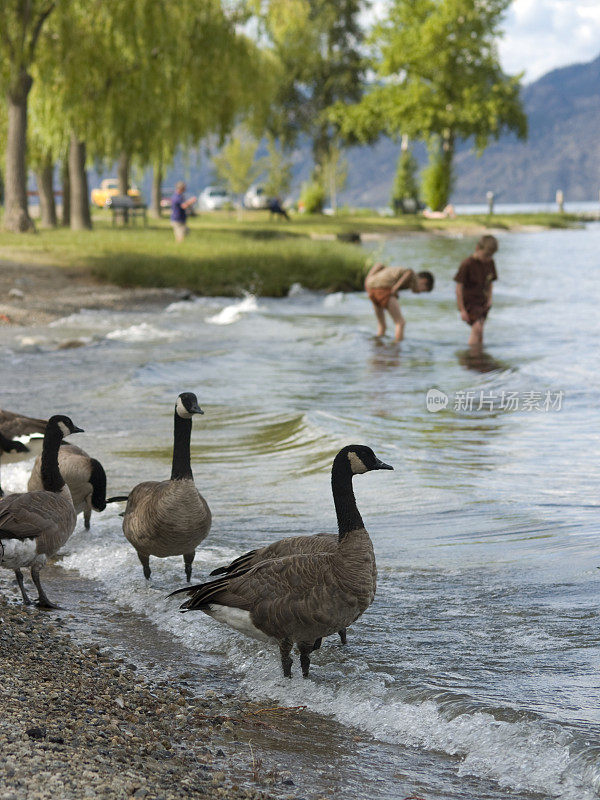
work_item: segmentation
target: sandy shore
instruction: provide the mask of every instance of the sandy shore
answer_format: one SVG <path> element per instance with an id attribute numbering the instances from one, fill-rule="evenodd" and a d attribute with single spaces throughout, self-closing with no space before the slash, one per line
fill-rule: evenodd
<path id="1" fill-rule="evenodd" d="M 108 798 L 181 798 L 204 797 L 247 800 L 273 797 L 261 790 L 246 789 L 236 785 L 242 780 L 250 784 L 253 776 L 240 774 L 226 752 L 237 735 L 229 719 L 235 719 L 242 711 L 232 699 L 230 708 L 219 697 L 194 698 L 186 687 L 153 682 L 136 673 L 135 666 L 105 654 L 98 646 L 79 647 L 64 630 L 61 619 L 37 609 L 9 604 L 0 598 L 0 662 L 2 666 L 0 730 L 0 796 L 2 800 L 103 797 Z"/>
<path id="2" fill-rule="evenodd" d="M 65 269 L 48 266 L 25 265 L 0 260 L 0 325 L 43 325 L 83 309 L 146 310 L 153 307 L 162 308 L 174 301 L 190 295 L 187 291 L 179 289 L 125 288 L 99 283 L 86 271 Z"/>

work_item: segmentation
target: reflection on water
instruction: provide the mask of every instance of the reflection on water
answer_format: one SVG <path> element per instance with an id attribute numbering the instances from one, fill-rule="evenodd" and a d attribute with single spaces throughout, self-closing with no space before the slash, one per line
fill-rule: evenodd
<path id="1" fill-rule="evenodd" d="M 351 628 L 346 649 L 329 639 L 315 656 L 309 682 L 280 679 L 276 653 L 223 628 L 209 618 L 178 615 L 159 589 L 145 589 L 134 551 L 124 539 L 116 506 L 94 517 L 90 534 L 79 524 L 60 563 L 102 584 L 105 602 L 151 620 L 160 631 L 160 650 L 181 661 L 181 642 L 214 667 L 202 675 L 230 674 L 247 697 L 311 709 L 310 734 L 326 753 L 334 729 L 357 737 L 355 765 L 361 778 L 341 782 L 350 800 L 422 796 L 430 800 L 489 798 L 592 800 L 600 791 L 600 718 L 597 506 L 600 467 L 594 432 L 600 428 L 597 313 L 600 297 L 595 260 L 600 244 L 600 225 L 585 230 L 499 236 L 498 282 L 486 328 L 486 350 L 478 354 L 463 349 L 467 331 L 455 310 L 453 275 L 475 240 L 419 237 L 384 241 L 381 259 L 435 272 L 437 285 L 431 295 L 403 297 L 406 338 L 400 345 L 373 339 L 372 306 L 363 294 L 326 296 L 297 291 L 290 299 L 202 299 L 176 304 L 163 314 L 85 312 L 50 328 L 31 329 L 25 345 L 22 331 L 0 329 L 6 373 L 2 402 L 37 416 L 65 410 L 86 429 L 82 446 L 105 464 L 110 486 L 122 491 L 142 480 L 168 477 L 172 442 L 172 408 L 180 390 L 195 391 L 206 414 L 192 432 L 192 464 L 197 484 L 213 510 L 213 528 L 194 561 L 197 578 L 244 551 L 286 535 L 336 530 L 329 471 L 334 453 L 345 444 L 364 441 L 397 470 L 383 483 L 368 475 L 355 477 L 357 502 L 374 543 L 380 578 L 374 606 Z M 451 401 L 436 414 L 427 410 L 426 393 L 434 387 L 446 395 L 565 392 L 561 410 L 457 410 Z M 155 560 L 156 586 L 177 586 L 182 579 L 179 559 Z M 24 488 L 30 463 L 3 464 L 3 488 Z M 90 345 L 64 350 L 59 343 L 88 338 Z M 564 286 L 564 263 L 575 264 L 573 280 Z M 301 796 L 323 795 L 307 781 Z M 13 592 L 12 580 L 4 574 L 0 579 Z"/>
<path id="2" fill-rule="evenodd" d="M 467 369 L 473 370 L 482 373 L 487 373 L 502 370 L 510 370 L 510 365 L 506 362 L 498 359 L 482 348 L 477 346 L 473 346 L 465 350 L 458 352 L 458 360 L 459 364 Z"/>

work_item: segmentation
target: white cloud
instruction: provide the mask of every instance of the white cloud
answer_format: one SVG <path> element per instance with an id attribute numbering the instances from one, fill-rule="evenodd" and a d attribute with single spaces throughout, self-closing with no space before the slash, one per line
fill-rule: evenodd
<path id="1" fill-rule="evenodd" d="M 500 58 L 504 68 L 510 74 L 525 71 L 525 81 L 530 82 L 556 67 L 592 60 L 600 54 L 600 0 L 514 0 L 507 14 L 504 28 L 505 34 L 499 45 Z"/>

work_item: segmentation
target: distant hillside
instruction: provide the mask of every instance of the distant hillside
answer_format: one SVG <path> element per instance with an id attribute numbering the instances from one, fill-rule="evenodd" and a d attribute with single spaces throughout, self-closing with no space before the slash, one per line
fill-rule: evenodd
<path id="1" fill-rule="evenodd" d="M 518 142 L 512 137 L 506 137 L 491 145 L 479 159 L 465 144 L 456 157 L 456 187 L 452 198 L 454 202 L 484 202 L 486 190 L 494 190 L 498 202 L 545 202 L 554 200 L 556 189 L 563 189 L 567 201 L 584 201 L 597 199 L 600 185 L 600 56 L 595 61 L 554 70 L 523 89 L 523 98 L 529 121 L 529 137 L 527 142 Z M 361 206 L 379 207 L 388 205 L 399 149 L 398 144 L 386 138 L 373 147 L 352 148 L 347 154 L 349 172 L 346 190 L 340 195 L 340 203 Z M 188 180 L 190 192 L 199 192 L 211 179 L 210 161 L 205 156 L 196 167 L 193 157 L 187 167 L 181 159 L 167 177 L 165 185 L 171 185 L 183 175 Z M 294 194 L 297 198 L 299 183 L 309 175 L 312 163 L 309 146 L 302 146 L 294 154 Z M 425 164 L 426 156 L 424 146 L 417 146 L 416 154 L 421 163 Z M 149 196 L 149 177 L 144 182 L 145 195 Z"/>

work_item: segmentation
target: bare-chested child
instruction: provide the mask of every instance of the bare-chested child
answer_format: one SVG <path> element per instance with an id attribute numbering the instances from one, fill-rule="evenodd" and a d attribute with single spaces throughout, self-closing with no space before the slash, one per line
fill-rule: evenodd
<path id="1" fill-rule="evenodd" d="M 434 277 L 429 271 L 423 271 L 416 274 L 413 270 L 401 267 L 388 266 L 378 261 L 370 269 L 365 280 L 365 288 L 373 305 L 378 323 L 378 328 L 376 336 L 380 337 L 384 335 L 386 328 L 385 311 L 387 310 L 395 324 L 395 341 L 401 341 L 404 336 L 405 321 L 398 302 L 397 295 L 399 291 L 410 289 L 413 293 L 430 292 L 434 285 Z"/>
<path id="2" fill-rule="evenodd" d="M 455 276 L 457 305 L 461 318 L 471 326 L 470 336 L 468 342 L 470 346 L 482 347 L 483 342 L 483 331 L 486 318 L 492 304 L 492 282 L 497 279 L 496 267 L 493 258 L 494 253 L 498 250 L 498 242 L 494 236 L 488 234 L 481 237 L 477 244 L 473 254 L 462 262 Z"/>

